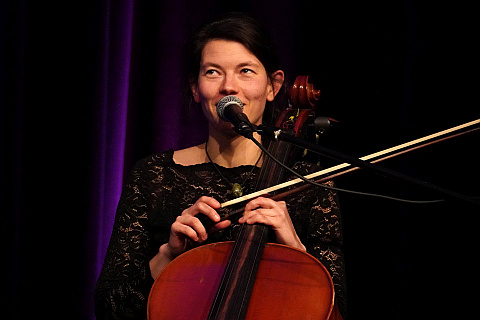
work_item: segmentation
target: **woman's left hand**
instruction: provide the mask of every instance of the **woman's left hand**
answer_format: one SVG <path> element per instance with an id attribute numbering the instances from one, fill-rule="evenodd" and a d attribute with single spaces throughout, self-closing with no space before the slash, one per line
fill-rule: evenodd
<path id="1" fill-rule="evenodd" d="M 240 224 L 244 223 L 251 224 L 258 223 L 270 226 L 275 231 L 277 242 L 283 244 L 300 249 L 301 250 L 306 251 L 306 249 L 299 238 L 296 232 L 284 201 L 275 201 L 271 199 L 263 197 L 259 197 L 247 203 L 243 217 L 238 220 Z"/>

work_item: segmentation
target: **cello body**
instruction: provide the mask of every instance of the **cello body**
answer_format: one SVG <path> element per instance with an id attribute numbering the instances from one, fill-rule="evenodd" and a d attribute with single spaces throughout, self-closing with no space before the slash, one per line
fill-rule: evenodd
<path id="1" fill-rule="evenodd" d="M 334 291 L 332 280 L 325 267 L 314 257 L 304 252 L 287 246 L 268 243 L 265 248 L 261 259 L 247 312 L 245 319 L 328 319 L 333 309 Z M 202 320 L 207 319 L 218 289 L 234 244 L 233 242 L 221 242 L 207 245 L 190 250 L 179 256 L 166 267 L 156 279 L 149 296 L 148 315 L 149 320 L 177 319 Z"/>

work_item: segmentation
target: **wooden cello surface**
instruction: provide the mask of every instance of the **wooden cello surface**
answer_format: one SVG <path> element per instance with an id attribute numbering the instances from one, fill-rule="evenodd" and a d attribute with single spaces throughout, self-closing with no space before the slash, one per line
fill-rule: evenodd
<path id="1" fill-rule="evenodd" d="M 334 294 L 333 284 L 330 276 L 324 266 L 312 256 L 304 252 L 287 246 L 276 244 L 266 244 L 256 278 L 255 283 L 245 319 L 328 319 L 333 308 Z M 233 247 L 233 242 L 220 242 L 196 248 L 186 252 L 170 263 L 162 272 L 156 280 L 150 294 L 148 308 L 148 320 L 171 319 L 207 319 L 223 275 L 229 257 Z"/>

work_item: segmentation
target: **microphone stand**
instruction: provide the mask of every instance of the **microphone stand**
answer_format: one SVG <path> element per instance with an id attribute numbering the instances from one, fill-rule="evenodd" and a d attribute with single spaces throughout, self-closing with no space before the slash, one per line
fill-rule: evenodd
<path id="1" fill-rule="evenodd" d="M 292 144 L 302 148 L 308 149 L 323 155 L 352 165 L 379 173 L 385 176 L 433 190 L 449 198 L 459 200 L 463 202 L 480 206 L 480 202 L 477 201 L 467 196 L 445 188 L 421 180 L 383 167 L 342 153 L 295 137 L 270 127 L 263 125 L 258 125 L 255 131 L 262 136 L 268 137 L 274 140 L 281 140 Z"/>

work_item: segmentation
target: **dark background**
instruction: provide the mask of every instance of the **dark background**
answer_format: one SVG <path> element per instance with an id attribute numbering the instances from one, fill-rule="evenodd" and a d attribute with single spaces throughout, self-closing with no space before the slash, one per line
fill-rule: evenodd
<path id="1" fill-rule="evenodd" d="M 318 113 L 341 121 L 320 141 L 324 145 L 358 157 L 479 118 L 476 88 L 478 50 L 474 44 L 478 39 L 476 17 L 472 2 L 368 1 L 237 1 L 231 5 L 218 1 L 91 1 L 45 2 L 44 1 L 2 1 L 0 8 L 0 153 L 2 261 L 2 319 L 21 319 L 33 313 L 55 319 L 92 319 L 92 292 L 104 254 L 122 178 L 136 161 L 152 153 L 202 142 L 205 130 L 195 116 L 181 106 L 178 79 L 180 49 L 188 34 L 210 15 L 233 10 L 250 12 L 274 30 L 284 67 L 290 82 L 299 74 L 309 74 L 322 95 L 318 105 Z M 441 204 L 417 205 L 346 194 L 340 194 L 344 223 L 349 318 L 396 319 L 459 317 L 476 311 L 477 218 L 480 208 L 451 200 Z M 468 195 L 480 197 L 478 132 L 388 160 L 384 166 Z M 336 180 L 340 187 L 417 199 L 437 199 L 441 195 L 367 172 L 361 172 Z M 104 201 L 109 193 L 112 201 Z"/>

